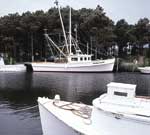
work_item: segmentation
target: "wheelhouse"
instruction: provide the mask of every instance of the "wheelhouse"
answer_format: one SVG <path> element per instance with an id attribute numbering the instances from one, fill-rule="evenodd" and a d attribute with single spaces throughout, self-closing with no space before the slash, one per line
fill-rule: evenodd
<path id="1" fill-rule="evenodd" d="M 81 62 L 81 63 L 86 62 L 91 62 L 91 55 L 80 54 L 78 55 L 70 55 L 68 58 L 68 62 L 72 63 Z"/>

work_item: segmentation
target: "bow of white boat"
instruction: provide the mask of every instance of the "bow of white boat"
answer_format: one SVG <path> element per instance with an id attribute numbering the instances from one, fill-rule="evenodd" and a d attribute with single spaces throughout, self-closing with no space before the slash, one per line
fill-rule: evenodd
<path id="1" fill-rule="evenodd" d="M 92 106 L 84 105 L 86 104 L 77 103 L 67 102 L 63 101 L 55 102 L 55 100 L 53 100 L 46 98 L 40 98 L 39 96 L 38 100 L 40 111 L 42 108 L 49 113 L 49 117 L 51 114 L 62 123 L 66 125 L 68 127 L 73 130 L 78 134 L 83 133 L 81 134 L 90 135 L 113 135 L 108 132 L 107 133 L 103 131 L 103 129 L 99 130 L 102 132 L 97 131 L 93 126 L 93 124 L 91 120 L 91 116 Z M 48 122 L 45 121 L 48 120 L 48 118 L 44 121 L 42 122 L 43 118 L 42 113 L 40 113 L 41 117 L 41 121 L 44 126 L 44 123 L 50 123 L 50 121 Z M 56 127 L 56 130 L 59 130 L 59 127 Z M 44 127 L 42 126 L 43 131 L 45 131 Z"/>

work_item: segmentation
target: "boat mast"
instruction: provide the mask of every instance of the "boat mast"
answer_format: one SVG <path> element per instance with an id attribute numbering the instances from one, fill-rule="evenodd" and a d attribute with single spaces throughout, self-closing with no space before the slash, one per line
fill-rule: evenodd
<path id="1" fill-rule="evenodd" d="M 65 31 L 63 22 L 61 13 L 59 5 L 57 0 L 55 2 L 55 3 L 58 9 L 61 23 L 64 37 L 65 41 L 65 44 L 67 49 L 68 55 L 69 53 L 69 52 L 67 40 Z"/>
<path id="2" fill-rule="evenodd" d="M 70 54 L 71 56 L 72 51 L 71 53 L 72 42 L 71 29 L 71 8 L 70 6 L 70 11 L 69 24 L 69 46 L 70 52 L 69 50 Z"/>

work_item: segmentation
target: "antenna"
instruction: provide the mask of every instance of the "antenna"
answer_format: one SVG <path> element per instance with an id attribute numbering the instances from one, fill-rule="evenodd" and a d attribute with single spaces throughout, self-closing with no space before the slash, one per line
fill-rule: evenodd
<path id="1" fill-rule="evenodd" d="M 58 1 L 57 0 L 53 3 L 57 5 L 55 6 L 58 6 Z"/>

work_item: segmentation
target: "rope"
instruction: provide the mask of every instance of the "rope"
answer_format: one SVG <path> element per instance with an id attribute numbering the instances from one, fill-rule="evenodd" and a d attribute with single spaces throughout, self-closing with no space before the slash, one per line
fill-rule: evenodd
<path id="1" fill-rule="evenodd" d="M 37 105 L 30 107 L 21 109 L 14 111 L 2 112 L 0 112 L 0 114 L 7 114 L 16 113 L 28 110 L 38 107 L 38 105 Z"/>
<path id="2" fill-rule="evenodd" d="M 91 109 L 89 107 L 85 106 L 86 107 L 82 107 L 78 110 L 74 109 L 73 111 L 72 109 L 73 114 L 74 114 L 81 117 L 85 119 L 90 119 L 91 115 Z"/>
<path id="3" fill-rule="evenodd" d="M 72 102 L 62 105 L 58 106 L 60 105 L 58 105 L 54 102 L 53 101 L 53 105 L 59 108 L 65 110 L 70 110 L 71 111 L 76 110 L 68 105 L 72 105 L 74 103 Z M 69 107 L 70 108 L 65 108 L 65 107 Z"/>
<path id="4" fill-rule="evenodd" d="M 91 108 L 89 108 L 86 104 L 84 107 L 80 107 L 79 105 L 79 109 L 77 109 L 73 108 L 74 103 L 73 102 L 67 103 L 63 105 L 59 105 L 61 106 L 57 105 L 54 101 L 53 104 L 53 105 L 61 109 L 70 111 L 74 114 L 84 119 L 90 119 L 91 115 Z M 68 108 L 65 108 L 66 107 Z"/>

